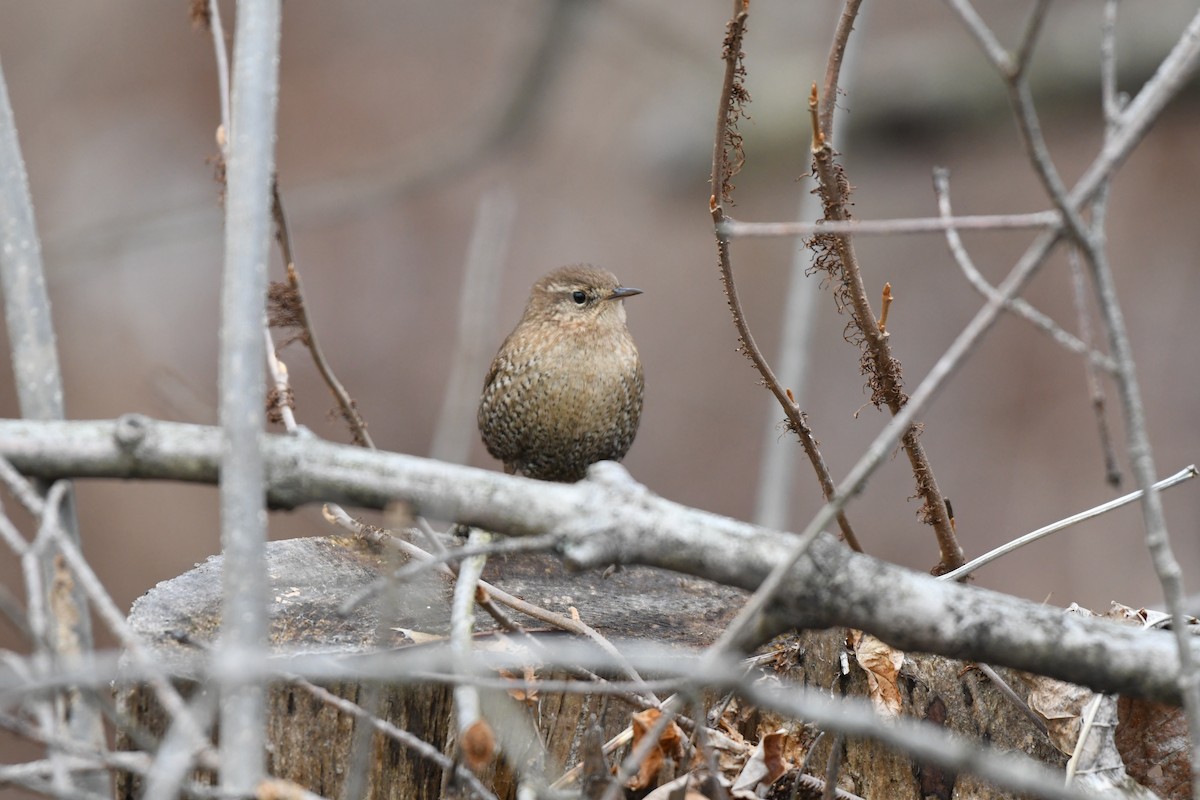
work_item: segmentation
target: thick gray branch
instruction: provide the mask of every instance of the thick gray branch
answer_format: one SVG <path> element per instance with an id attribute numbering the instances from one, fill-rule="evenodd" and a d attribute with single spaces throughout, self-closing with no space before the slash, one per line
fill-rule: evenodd
<path id="1" fill-rule="evenodd" d="M 547 483 L 395 453 L 375 452 L 313 439 L 267 436 L 263 450 L 268 500 L 275 506 L 289 508 L 322 500 L 377 509 L 394 500 L 407 501 L 417 513 L 468 523 L 509 535 L 553 534 L 559 537 L 558 553 L 579 568 L 634 563 L 677 571 L 748 589 L 756 588 L 796 537 L 680 505 L 654 495 L 631 481 L 620 467 L 607 463 L 595 466 L 588 480 L 572 485 Z M 929 576 L 848 551 L 831 536 L 821 536 L 793 568 L 770 611 L 770 622 L 755 632 L 747 647 L 788 626 L 819 628 L 840 625 L 864 629 L 897 647 L 1025 669 L 1105 691 L 1175 702 L 1179 699 L 1177 652 L 1169 634 L 1065 615 L 1062 611 L 995 592 L 936 581 Z M 26 474 L 43 478 L 86 477 L 169 479 L 210 483 L 215 481 L 220 450 L 219 429 L 129 417 L 117 421 L 40 423 L 0 419 L 0 454 Z"/>

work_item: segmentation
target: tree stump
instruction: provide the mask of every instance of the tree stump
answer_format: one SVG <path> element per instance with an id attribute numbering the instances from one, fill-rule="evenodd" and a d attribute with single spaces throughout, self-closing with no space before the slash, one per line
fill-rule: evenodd
<path id="1" fill-rule="evenodd" d="M 348 654 L 391 648 L 419 647 L 426 637 L 443 637 L 449 630 L 451 588 L 431 569 L 384 597 L 378 596 L 345 616 L 338 612 L 345 601 L 401 562 L 393 554 L 357 536 L 279 540 L 266 545 L 270 583 L 270 646 L 273 651 Z M 606 636 L 619 639 L 643 639 L 699 647 L 712 643 L 741 605 L 743 592 L 696 579 L 643 568 L 622 568 L 606 578 L 598 572 L 571 573 L 552 557 L 525 554 L 490 558 L 483 578 L 530 602 L 568 616 L 577 608 L 581 619 Z M 342 798 L 357 730 L 362 724 L 294 683 L 273 683 L 268 694 L 268 772 L 326 797 Z M 222 556 L 215 556 L 186 573 L 156 586 L 135 602 L 128 622 L 167 664 L 180 665 L 194 659 L 196 646 L 213 642 L 219 630 Z M 366 707 L 378 717 L 418 737 L 446 754 L 454 752 L 451 689 L 439 683 L 369 686 L 341 681 L 322 688 Z M 626 728 L 632 707 L 615 696 L 541 693 L 526 709 L 545 745 L 548 765 L 570 766 L 593 717 L 607 739 Z M 372 735 L 365 787 L 366 797 L 411 800 L 445 796 L 443 768 L 377 732 Z M 168 721 L 151 690 L 141 684 L 118 688 L 118 707 L 155 742 L 161 739 Z M 515 796 L 514 775 L 502 758 L 481 776 L 502 799 Z M 118 779 L 118 798 L 141 797 L 140 778 L 124 772 Z M 537 636 L 546 625 L 513 612 L 513 618 Z M 476 631 L 496 631 L 492 618 L 477 610 Z M 136 749 L 136 743 L 123 730 L 117 739 L 120 749 Z M 215 776 L 197 772 L 198 779 L 213 783 Z M 198 688 L 194 683 L 182 687 L 186 696 Z"/>

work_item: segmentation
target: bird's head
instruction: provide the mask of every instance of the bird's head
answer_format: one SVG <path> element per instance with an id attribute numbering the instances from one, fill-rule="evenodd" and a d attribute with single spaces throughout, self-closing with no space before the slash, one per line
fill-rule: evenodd
<path id="1" fill-rule="evenodd" d="M 613 273 L 606 270 L 584 265 L 575 265 L 560 268 L 548 274 L 534 284 L 525 315 L 541 321 L 564 325 L 624 325 L 626 316 L 622 299 L 639 294 L 643 290 L 622 286 Z"/>

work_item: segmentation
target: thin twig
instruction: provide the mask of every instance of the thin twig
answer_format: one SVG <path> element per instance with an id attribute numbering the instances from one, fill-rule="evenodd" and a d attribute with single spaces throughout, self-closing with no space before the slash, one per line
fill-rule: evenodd
<path id="1" fill-rule="evenodd" d="M 0 480 L 30 515 L 39 516 L 43 513 L 44 501 L 33 484 L 18 471 L 12 465 L 7 459 L 0 458 Z"/>
<path id="2" fill-rule="evenodd" d="M 1024 79 L 1027 74 L 1032 58 L 1033 51 L 1043 27 L 1052 0 L 1036 0 L 1027 20 L 1014 58 L 1011 63 L 1012 73 L 1011 80 Z"/>
<path id="3" fill-rule="evenodd" d="M 833 800 L 844 753 L 845 738 L 843 734 L 839 733 L 834 737 L 830 747 L 830 751 L 827 761 L 822 800 Z"/>
<path id="4" fill-rule="evenodd" d="M 1140 500 L 1144 494 L 1140 489 L 1110 501 L 1053 523 L 1019 537 L 976 558 L 950 573 L 938 576 L 939 580 L 954 580 L 1035 541 L 1084 521 L 1104 514 L 1115 509 Z M 1162 491 L 1177 485 L 1200 474 L 1195 465 L 1190 465 L 1177 473 L 1157 483 L 1153 487 L 1155 491 Z"/>
<path id="5" fill-rule="evenodd" d="M 375 450 L 375 445 L 367 429 L 367 424 L 359 412 L 356 403 L 335 375 L 320 346 L 312 320 L 308 313 L 301 279 L 295 262 L 282 199 L 277 180 L 273 180 L 271 186 L 271 211 L 275 226 L 276 236 L 285 266 L 288 283 L 294 293 L 296 301 L 291 309 L 302 331 L 301 340 L 309 350 L 316 368 L 336 400 L 342 417 L 350 427 L 354 443 Z"/>
<path id="6" fill-rule="evenodd" d="M 992 215 L 966 215 L 949 219 L 942 217 L 901 218 L 888 220 L 819 220 L 815 222 L 744 222 L 725 215 L 717 231 L 730 238 L 767 237 L 808 237 L 816 234 L 893 235 L 940 233 L 949 229 L 994 231 L 999 230 L 1036 230 L 1055 227 L 1061 224 L 1061 216 L 1056 210 L 1020 214 Z"/>
<path id="7" fill-rule="evenodd" d="M 1005 302 L 1005 307 L 1025 319 L 1052 338 L 1057 344 L 1070 351 L 1086 357 L 1087 363 L 1109 372 L 1115 371 L 1115 363 L 1106 355 L 1097 351 L 1084 341 L 1080 340 L 1022 298 L 1015 297 Z M 945 229 L 946 240 L 954 259 L 972 287 L 985 298 L 992 299 L 997 296 L 997 291 L 980 273 L 967 251 L 956 226 L 948 225 Z M 952 213 L 949 190 L 949 172 L 943 168 L 934 168 L 933 181 L 939 208 L 945 221 L 952 222 Z"/>
<path id="8" fill-rule="evenodd" d="M 218 83 L 220 120 L 222 135 L 218 137 L 223 157 L 228 158 L 228 141 L 231 134 L 230 83 L 229 65 L 225 37 L 218 0 L 208 0 L 208 25 L 213 41 Z"/>
<path id="9" fill-rule="evenodd" d="M 388 584 L 410 580 L 425 572 L 442 564 L 449 565 L 477 556 L 506 555 L 518 553 L 546 552 L 552 550 L 559 538 L 553 535 L 546 535 L 513 539 L 504 539 L 483 544 L 470 544 L 451 550 L 443 548 L 440 553 L 432 554 L 428 560 L 414 560 L 375 580 L 359 591 L 352 599 L 355 606 L 384 590 Z"/>
<path id="10" fill-rule="evenodd" d="M 299 431 L 292 405 L 292 391 L 286 365 L 278 358 L 269 329 L 265 326 L 263 330 L 265 345 L 265 351 L 268 369 L 272 384 L 272 391 L 269 397 L 269 416 L 277 415 L 289 435 L 297 435 Z"/>
<path id="11" fill-rule="evenodd" d="M 1111 128 L 1117 123 L 1124 104 L 1124 99 L 1119 91 L 1117 68 L 1116 41 L 1116 27 L 1120 0 L 1105 0 L 1100 51 L 1101 57 L 1101 88 L 1102 104 L 1106 125 Z"/>
<path id="12" fill-rule="evenodd" d="M 953 10 L 957 13 L 971 35 L 973 35 L 992 63 L 1003 76 L 1008 76 L 1014 74 L 1016 68 L 1010 54 L 1001 44 L 991 29 L 982 19 L 968 0 L 946 0 Z"/>
<path id="13" fill-rule="evenodd" d="M 1102 28 L 1101 45 L 1101 91 L 1105 122 L 1105 137 L 1114 135 L 1127 98 L 1118 91 L 1116 44 L 1117 0 L 1107 0 Z M 1106 396 L 1098 375 L 1090 362 L 1085 369 L 1098 436 L 1105 465 L 1106 481 L 1115 488 L 1119 487 L 1122 478 L 1114 450 L 1108 421 Z M 1090 345 L 1093 340 L 1091 318 L 1086 297 L 1087 293 L 1086 278 L 1077 249 L 1072 249 L 1068 254 L 1075 303 L 1081 339 Z M 1110 186 L 1105 182 L 1092 204 L 1092 226 L 1099 236 L 1105 226 Z"/>
<path id="14" fill-rule="evenodd" d="M 1030 707 L 990 665 L 983 663 L 974 664 L 1022 714 L 1033 723 L 1036 728 L 1044 735 L 1049 732 L 1044 720 L 1035 713 Z"/>
<path id="15" fill-rule="evenodd" d="M 1122 474 L 1117 461 L 1107 415 L 1107 399 L 1098 372 L 1098 366 L 1090 357 L 1084 364 L 1090 402 L 1097 428 L 1097 433 L 1105 469 L 1105 477 L 1108 484 L 1114 488 L 1119 488 L 1122 480 Z M 1072 247 L 1067 254 L 1072 280 L 1072 292 L 1079 328 L 1081 342 L 1090 347 L 1093 340 L 1091 318 L 1087 301 L 1086 275 L 1077 249 Z M 1093 219 L 1103 219 L 1103 213 L 1098 213 L 1094 205 Z M 1116 370 L 1114 364 L 1110 374 Z"/>

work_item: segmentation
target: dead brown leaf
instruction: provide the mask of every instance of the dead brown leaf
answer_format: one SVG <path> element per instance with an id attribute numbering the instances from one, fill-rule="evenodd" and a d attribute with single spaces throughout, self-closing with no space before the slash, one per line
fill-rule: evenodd
<path id="1" fill-rule="evenodd" d="M 637 790 L 649 787 L 661 769 L 667 758 L 679 759 L 682 755 L 683 731 L 672 721 L 660 736 L 656 745 L 639 767 L 638 773 L 627 782 L 626 787 Z M 631 715 L 632 738 L 631 749 L 636 750 L 641 740 L 655 725 L 662 713 L 656 709 L 648 709 Z"/>
<path id="2" fill-rule="evenodd" d="M 783 752 L 788 736 L 783 730 L 765 735 L 754 750 L 733 783 L 732 791 L 736 796 L 739 792 L 746 791 L 752 796 L 758 795 L 777 780 L 791 768 L 791 764 L 784 758 Z"/>
<path id="3" fill-rule="evenodd" d="M 875 708 L 882 716 L 890 718 L 899 716 L 902 706 L 902 697 L 898 683 L 899 671 L 904 661 L 904 652 L 892 648 L 873 636 L 857 631 L 851 631 L 849 638 L 853 646 L 857 661 L 867 674 L 870 701 Z"/>
<path id="4" fill-rule="evenodd" d="M 1115 733 L 1116 744 L 1129 775 L 1165 800 L 1184 800 L 1191 797 L 1189 756 L 1190 752 L 1186 721 L 1180 708 L 1121 696 L 1118 700 L 1118 723 Z"/>

